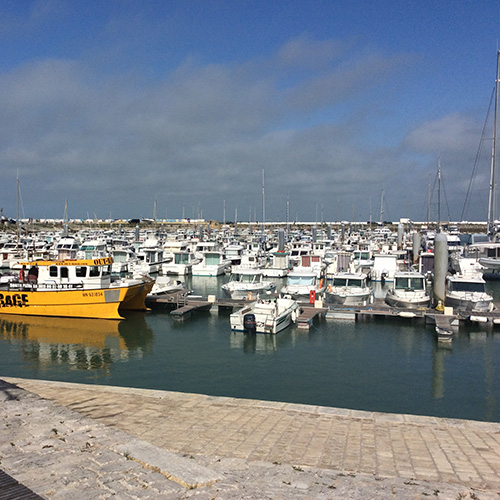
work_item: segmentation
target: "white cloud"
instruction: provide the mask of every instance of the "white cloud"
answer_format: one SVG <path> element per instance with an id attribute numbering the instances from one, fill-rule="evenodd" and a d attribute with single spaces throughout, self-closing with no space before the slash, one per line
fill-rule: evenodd
<path id="1" fill-rule="evenodd" d="M 370 97 L 375 86 L 391 78 L 392 71 L 399 67 L 400 58 L 369 51 L 353 51 L 345 44 L 334 40 L 314 41 L 303 37 L 288 42 L 265 60 L 246 61 L 240 64 L 200 64 L 190 57 L 172 72 L 151 80 L 95 72 L 89 61 L 47 59 L 29 63 L 0 75 L 0 108 L 4 119 L 0 127 L 0 162 L 9 170 L 12 187 L 18 170 L 23 184 L 25 209 L 33 216 L 59 216 L 66 199 L 70 200 L 70 210 L 75 218 L 95 211 L 120 217 L 150 216 L 153 199 L 158 199 L 159 214 L 166 212 L 179 217 L 183 206 L 201 207 L 206 218 L 221 218 L 223 199 L 229 211 L 236 208 L 247 217 L 251 207 L 260 207 L 261 173 L 265 168 L 269 210 L 268 219 L 284 215 L 286 199 L 290 195 L 292 208 L 302 219 L 314 218 L 317 204 L 324 206 L 325 217 L 351 218 L 353 204 L 364 219 L 385 185 L 394 207 L 405 203 L 405 211 L 420 205 L 427 180 L 417 176 L 415 165 L 427 166 L 429 161 L 407 160 L 407 153 L 428 155 L 438 145 L 440 152 L 466 148 L 473 130 L 466 119 L 458 115 L 415 127 L 401 147 L 389 147 L 363 140 L 377 124 L 371 121 L 372 103 Z M 405 192 L 402 180 L 411 179 L 412 189 Z M 344 114 L 346 105 L 352 112 Z"/>

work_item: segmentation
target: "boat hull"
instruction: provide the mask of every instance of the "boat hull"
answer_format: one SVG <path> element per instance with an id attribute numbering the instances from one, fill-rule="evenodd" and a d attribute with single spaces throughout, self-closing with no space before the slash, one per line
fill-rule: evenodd
<path id="1" fill-rule="evenodd" d="M 448 294 L 445 300 L 446 306 L 451 307 L 460 311 L 471 312 L 491 312 L 494 308 L 493 299 L 489 298 L 468 296 L 455 296 Z"/>
<path id="2" fill-rule="evenodd" d="M 388 292 L 385 298 L 385 302 L 392 307 L 407 309 L 412 309 L 427 308 L 430 304 L 430 296 L 416 297 L 409 297 L 399 296 L 396 294 Z"/>
<path id="3" fill-rule="evenodd" d="M 343 292 L 328 291 L 328 289 L 325 293 L 325 301 L 327 304 L 347 306 L 365 306 L 372 302 L 373 295 L 371 291 L 355 293 L 356 292 Z"/>
<path id="4" fill-rule="evenodd" d="M 119 309 L 120 311 L 125 310 L 132 310 L 143 311 L 147 309 L 145 302 L 147 296 L 151 291 L 155 281 L 151 279 L 147 279 L 139 283 L 126 287 L 126 293 L 124 298 L 120 304 Z"/>
<path id="5" fill-rule="evenodd" d="M 131 291 L 126 288 L 112 288 L 87 290 L 81 289 L 59 290 L 32 290 L 22 289 L 14 291 L 0 290 L 0 314 L 40 316 L 94 318 L 107 319 L 123 319 L 118 310 L 121 303 Z"/>

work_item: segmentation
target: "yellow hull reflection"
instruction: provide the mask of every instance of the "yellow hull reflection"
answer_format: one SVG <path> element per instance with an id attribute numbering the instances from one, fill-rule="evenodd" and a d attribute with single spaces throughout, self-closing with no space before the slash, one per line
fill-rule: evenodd
<path id="1" fill-rule="evenodd" d="M 107 343 L 106 338 L 115 337 L 121 349 L 126 349 L 126 345 L 119 333 L 119 322 L 111 322 L 98 319 L 81 319 L 77 322 L 72 318 L 55 318 L 39 316 L 26 316 L 22 317 L 6 314 L 0 318 L 0 336 L 6 339 L 16 340 L 22 338 L 29 341 L 36 341 L 42 343 L 69 344 L 81 344 L 88 347 L 105 348 Z"/>

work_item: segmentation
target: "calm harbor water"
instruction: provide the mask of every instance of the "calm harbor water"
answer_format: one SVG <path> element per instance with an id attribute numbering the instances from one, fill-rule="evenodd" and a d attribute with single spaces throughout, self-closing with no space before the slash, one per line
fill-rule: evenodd
<path id="1" fill-rule="evenodd" d="M 228 313 L 195 313 L 188 321 L 176 321 L 166 312 L 130 313 L 124 321 L 25 318 L 0 315 L 0 375 L 6 376 L 135 387 L 300 403 L 385 412 L 417 414 L 500 422 L 500 326 L 493 329 L 477 326 L 461 328 L 451 344 L 438 344 L 433 329 L 413 320 L 372 320 L 360 322 L 321 321 L 308 331 L 292 327 L 274 336 L 230 332 Z M 195 293 L 205 296 L 212 293 L 218 294 L 224 278 L 191 278 L 188 283 Z M 500 284 L 489 282 L 488 287 L 499 301 Z"/>

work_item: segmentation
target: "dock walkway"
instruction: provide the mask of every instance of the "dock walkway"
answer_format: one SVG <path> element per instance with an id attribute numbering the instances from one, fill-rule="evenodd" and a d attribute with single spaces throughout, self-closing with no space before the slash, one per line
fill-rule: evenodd
<path id="1" fill-rule="evenodd" d="M 303 500 L 310 499 L 415 499 L 436 498 L 447 500 L 474 498 L 481 500 L 498 499 L 500 494 L 500 424 L 410 415 L 387 414 L 316 406 L 199 395 L 174 392 L 8 378 L 3 378 L 0 437 L 0 468 L 44 498 L 107 498 L 113 494 L 119 498 L 151 498 L 186 499 L 194 487 L 198 498 L 224 500 L 239 498 Z"/>

